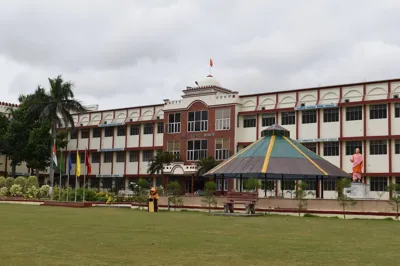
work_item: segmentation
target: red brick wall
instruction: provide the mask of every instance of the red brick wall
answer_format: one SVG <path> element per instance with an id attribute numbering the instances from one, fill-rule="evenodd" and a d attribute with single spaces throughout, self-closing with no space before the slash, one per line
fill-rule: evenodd
<path id="1" fill-rule="evenodd" d="M 186 164 L 191 163 L 186 160 L 187 154 L 186 155 L 187 147 L 187 141 L 192 140 L 208 140 L 208 155 L 215 157 L 215 139 L 219 138 L 230 139 L 230 154 L 233 155 L 235 151 L 234 143 L 235 131 L 235 123 L 236 119 L 235 112 L 235 107 L 234 105 L 209 108 L 204 102 L 200 101 L 196 101 L 191 105 L 190 105 L 189 109 L 165 112 L 164 117 L 164 123 L 167 124 L 168 122 L 168 117 L 170 113 L 181 113 L 181 133 L 177 133 L 173 134 L 165 133 L 164 136 L 164 150 L 167 150 L 168 141 L 181 141 L 180 152 L 182 161 Z M 208 131 L 200 132 L 187 132 L 188 112 L 193 111 L 201 111 L 203 110 L 208 110 Z M 230 120 L 230 130 L 215 130 L 215 113 L 216 109 L 221 109 L 223 108 L 229 108 L 231 113 Z M 204 137 L 204 133 L 214 133 L 214 136 Z M 200 134 L 200 137 L 192 136 L 196 134 Z"/>

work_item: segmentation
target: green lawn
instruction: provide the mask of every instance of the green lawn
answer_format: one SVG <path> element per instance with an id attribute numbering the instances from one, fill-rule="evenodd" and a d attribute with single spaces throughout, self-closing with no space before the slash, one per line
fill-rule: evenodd
<path id="1" fill-rule="evenodd" d="M 400 260 L 400 223 L 395 221 L 375 220 L 351 220 L 281 216 L 272 216 L 248 218 L 210 216 L 204 213 L 172 212 L 149 213 L 135 210 L 102 207 L 81 209 L 0 204 L 0 265 L 175 265 L 337 265 L 398 265 Z"/>

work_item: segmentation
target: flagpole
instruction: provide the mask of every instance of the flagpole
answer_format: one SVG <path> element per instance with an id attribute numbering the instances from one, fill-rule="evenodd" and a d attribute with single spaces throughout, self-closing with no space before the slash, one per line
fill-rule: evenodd
<path id="1" fill-rule="evenodd" d="M 85 187 L 86 177 L 87 171 L 87 167 L 86 163 L 88 154 L 87 154 L 88 152 L 86 147 L 85 150 L 85 170 L 84 177 L 83 192 L 83 202 L 85 202 Z"/>
<path id="2" fill-rule="evenodd" d="M 66 188 L 67 194 L 66 199 L 68 203 L 69 197 L 69 186 L 70 172 L 69 165 L 70 155 L 70 151 L 68 151 L 68 160 L 67 158 L 68 164 L 68 171 L 67 180 L 67 184 Z"/>
<path id="3" fill-rule="evenodd" d="M 62 172 L 61 163 L 59 168 L 60 172 L 60 176 L 59 189 L 59 201 L 61 201 L 61 192 L 62 176 Z M 62 152 L 63 152 L 61 149 L 61 154 L 60 158 L 61 157 L 60 159 L 62 160 L 63 159 Z"/>

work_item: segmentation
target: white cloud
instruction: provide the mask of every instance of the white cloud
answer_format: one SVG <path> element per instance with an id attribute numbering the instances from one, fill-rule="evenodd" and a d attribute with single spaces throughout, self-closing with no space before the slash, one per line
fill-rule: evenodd
<path id="1" fill-rule="evenodd" d="M 16 102 L 18 94 L 33 91 L 39 84 L 47 86 L 47 78 L 62 74 L 66 80 L 72 80 L 76 85 L 76 96 L 87 104 L 100 104 L 100 108 L 115 108 L 126 106 L 162 103 L 163 98 L 177 99 L 186 85 L 190 85 L 208 74 L 208 61 L 211 56 L 214 61 L 213 73 L 225 87 L 238 90 L 241 94 L 333 84 L 399 77 L 396 64 L 400 59 L 400 37 L 397 33 L 400 17 L 396 14 L 400 4 L 397 0 L 367 1 L 323 1 L 319 0 L 301 1 L 262 1 L 227 0 L 215 1 L 208 0 L 140 1 L 119 0 L 111 1 L 75 1 L 36 1 L 10 0 L 0 2 L 0 83 L 1 101 Z"/>

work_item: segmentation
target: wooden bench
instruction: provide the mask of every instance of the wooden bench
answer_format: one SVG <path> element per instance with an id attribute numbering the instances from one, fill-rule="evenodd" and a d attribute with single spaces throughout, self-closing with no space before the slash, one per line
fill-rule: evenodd
<path id="1" fill-rule="evenodd" d="M 245 205 L 246 214 L 255 214 L 255 205 L 257 204 L 258 200 L 258 192 L 228 192 L 227 195 L 226 200 L 224 203 L 224 212 L 227 213 L 233 213 L 234 211 L 234 204 L 241 204 Z"/>

